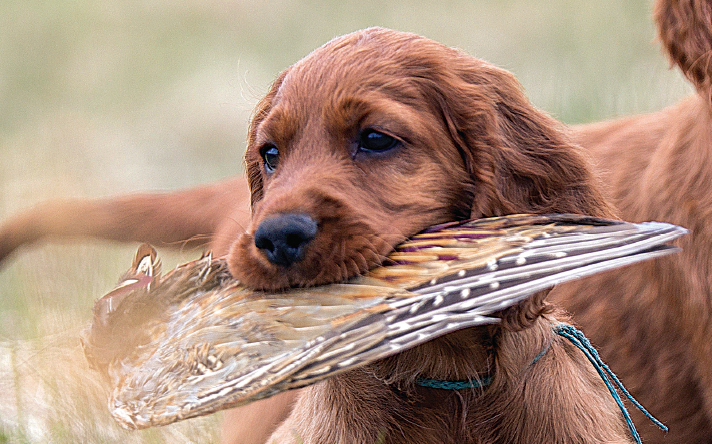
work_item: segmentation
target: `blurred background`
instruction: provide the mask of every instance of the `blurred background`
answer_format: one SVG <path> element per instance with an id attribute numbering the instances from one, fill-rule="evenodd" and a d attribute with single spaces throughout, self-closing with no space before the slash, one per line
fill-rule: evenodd
<path id="1" fill-rule="evenodd" d="M 440 0 L 342 0 L 326 2 L 311 0 L 187 0 L 177 1 L 155 0 L 3 0 L 0 4 L 0 219 L 54 197 L 94 197 L 138 190 L 164 190 L 204 183 L 243 173 L 242 157 L 251 110 L 279 72 L 333 37 L 368 26 L 382 26 L 422 34 L 510 70 L 519 78 L 532 102 L 561 121 L 574 124 L 657 110 L 693 92 L 677 71 L 671 71 L 658 46 L 651 16 L 652 0 Z M 101 383 L 86 367 L 77 334 L 89 323 L 93 301 L 110 290 L 131 262 L 136 246 L 90 241 L 74 244 L 45 244 L 22 250 L 0 266 L 0 443 L 200 443 L 217 441 L 219 414 L 144 432 L 125 432 L 110 420 Z M 167 267 L 196 258 L 191 254 L 160 252 Z"/>

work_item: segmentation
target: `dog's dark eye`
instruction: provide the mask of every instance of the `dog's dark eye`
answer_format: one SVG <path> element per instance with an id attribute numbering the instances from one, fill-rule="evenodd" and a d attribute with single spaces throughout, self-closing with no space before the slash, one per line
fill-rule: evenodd
<path id="1" fill-rule="evenodd" d="M 389 150 L 399 145 L 400 141 L 397 139 L 388 135 L 372 129 L 368 129 L 363 131 L 362 131 L 359 137 L 359 149 L 361 150 L 375 152 L 381 152 Z"/>
<path id="2" fill-rule="evenodd" d="M 265 169 L 269 172 L 273 172 L 277 168 L 279 160 L 279 150 L 273 145 L 265 145 L 260 151 L 262 157 L 264 161 Z"/>

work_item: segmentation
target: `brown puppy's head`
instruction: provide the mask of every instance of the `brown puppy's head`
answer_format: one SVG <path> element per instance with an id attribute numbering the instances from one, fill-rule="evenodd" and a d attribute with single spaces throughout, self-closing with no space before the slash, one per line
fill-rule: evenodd
<path id="1" fill-rule="evenodd" d="M 583 159 L 558 129 L 557 123 L 532 107 L 511 74 L 455 50 L 416 35 L 372 27 L 331 41 L 282 73 L 257 108 L 250 130 L 246 161 L 252 195 L 253 217 L 249 228 L 232 247 L 229 256 L 230 271 L 248 285 L 262 290 L 322 284 L 348 279 L 378 265 L 397 243 L 429 226 L 447 221 L 524 212 L 535 213 L 571 212 L 605 216 L 611 214 L 596 189 Z"/>

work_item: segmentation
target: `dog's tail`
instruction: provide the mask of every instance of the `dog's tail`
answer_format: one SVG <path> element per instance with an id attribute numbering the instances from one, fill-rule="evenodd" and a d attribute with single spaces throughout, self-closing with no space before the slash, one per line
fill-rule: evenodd
<path id="1" fill-rule="evenodd" d="M 686 77 L 693 83 L 697 90 L 708 102 L 712 103 L 712 0 L 657 0 L 654 10 L 654 18 L 658 28 L 658 36 L 672 63 L 678 65 Z"/>

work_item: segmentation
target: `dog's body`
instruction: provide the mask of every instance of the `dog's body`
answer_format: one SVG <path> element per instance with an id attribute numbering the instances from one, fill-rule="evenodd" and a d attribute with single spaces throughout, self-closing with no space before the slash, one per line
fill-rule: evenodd
<path id="1" fill-rule="evenodd" d="M 566 307 L 600 348 L 602 356 L 619 374 L 633 394 L 669 427 L 670 433 L 642 430 L 646 442 L 675 443 L 700 443 L 712 441 L 712 302 L 712 106 L 711 96 L 712 72 L 712 2 L 699 0 L 666 0 L 657 2 L 655 13 L 661 42 L 671 59 L 697 88 L 697 94 L 659 112 L 575 128 L 575 140 L 591 152 L 620 216 L 630 221 L 659 220 L 678 224 L 689 229 L 691 234 L 679 240 L 682 254 L 594 277 L 556 289 L 552 294 L 553 299 Z"/>
<path id="2" fill-rule="evenodd" d="M 457 51 L 418 36 L 381 29 L 369 29 L 333 40 L 284 72 L 260 104 L 252 122 L 246 156 L 253 214 L 243 233 L 245 205 L 239 181 L 159 196 L 137 196 L 88 203 L 70 202 L 13 219 L 0 230 L 0 256 L 45 235 L 86 235 L 164 243 L 210 238 L 215 254 L 227 254 L 231 272 L 251 287 L 274 290 L 290 286 L 313 285 L 343 280 L 378 265 L 396 243 L 431 225 L 452 220 L 520 213 L 575 213 L 606 217 L 612 216 L 578 148 L 568 140 L 560 125 L 531 106 L 512 75 Z M 553 333 L 553 326 L 566 317 L 544 301 L 545 291 L 502 313 L 501 325 L 459 331 L 369 366 L 333 378 L 300 391 L 292 414 L 272 437 L 275 442 L 508 443 L 630 442 L 631 438 L 616 403 L 583 354 Z M 417 377 L 452 380 L 493 378 L 488 387 L 453 391 L 416 386 Z M 53 224 L 52 213 L 73 214 L 82 205 L 84 223 L 73 226 L 69 219 Z"/>
<path id="3" fill-rule="evenodd" d="M 632 393 L 671 429 L 667 434 L 654 430 L 641 430 L 646 442 L 675 443 L 699 443 L 712 441 L 712 307 L 712 258 L 710 254 L 712 231 L 707 218 L 712 210 L 712 171 L 707 156 L 712 156 L 712 121 L 708 104 L 700 97 L 693 97 L 658 113 L 609 124 L 599 124 L 578 129 L 579 142 L 589 147 L 599 162 L 599 167 L 611 188 L 612 200 L 620 209 L 622 218 L 633 221 L 658 220 L 675 223 L 688 228 L 691 233 L 679 241 L 681 254 L 593 277 L 557 288 L 552 293 L 552 300 L 566 308 L 600 349 L 602 357 L 616 371 Z"/>

